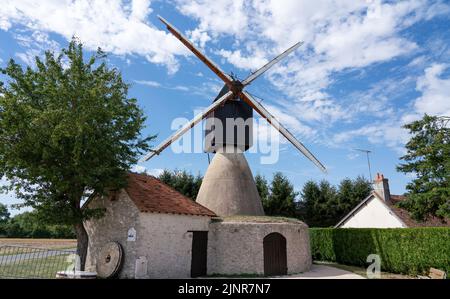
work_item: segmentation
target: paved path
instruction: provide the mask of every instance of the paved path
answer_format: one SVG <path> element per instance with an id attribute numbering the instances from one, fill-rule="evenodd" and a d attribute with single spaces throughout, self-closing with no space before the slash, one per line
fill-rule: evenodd
<path id="1" fill-rule="evenodd" d="M 303 273 L 283 276 L 267 277 L 267 279 L 366 279 L 362 276 L 349 271 L 344 270 L 336 268 L 331 266 L 318 264 L 313 264 L 310 271 Z M 208 279 L 220 279 L 227 278 L 229 277 L 202 277 Z M 252 278 L 252 277 L 237 277 L 233 279 L 243 279 Z M 266 277 L 254 277 L 259 279 L 263 279 Z"/>
<path id="2" fill-rule="evenodd" d="M 313 264 L 310 271 L 304 273 L 286 276 L 278 277 L 273 277 L 276 279 L 333 279 L 365 279 L 365 277 L 359 275 L 345 270 L 340 269 L 330 266 L 323 265 Z"/>

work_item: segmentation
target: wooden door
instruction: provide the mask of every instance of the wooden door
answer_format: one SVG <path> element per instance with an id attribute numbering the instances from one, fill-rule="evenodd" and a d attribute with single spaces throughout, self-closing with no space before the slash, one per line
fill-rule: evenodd
<path id="1" fill-rule="evenodd" d="M 287 260 L 286 241 L 285 237 L 278 233 L 271 233 L 265 237 L 263 241 L 264 257 L 264 276 L 287 275 Z"/>
<path id="2" fill-rule="evenodd" d="M 208 231 L 193 231 L 192 248 L 191 272 L 191 277 L 196 277 L 205 276 L 207 273 L 207 251 Z"/>

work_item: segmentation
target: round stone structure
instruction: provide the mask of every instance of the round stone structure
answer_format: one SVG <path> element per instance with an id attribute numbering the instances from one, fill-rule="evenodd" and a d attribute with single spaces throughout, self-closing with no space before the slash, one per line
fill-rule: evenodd
<path id="1" fill-rule="evenodd" d="M 300 273 L 310 270 L 312 262 L 309 238 L 308 226 L 302 222 L 295 219 L 259 216 L 232 216 L 213 220 L 210 226 L 208 237 L 208 275 L 241 275 L 246 274 L 250 275 L 271 276 Z"/>
<path id="2" fill-rule="evenodd" d="M 223 148 L 218 150 L 211 162 L 207 170 L 197 196 L 196 202 L 211 210 L 220 216 L 243 215 L 263 216 L 264 212 L 260 197 L 251 171 L 243 153 L 236 148 L 232 149 L 230 153 Z"/>

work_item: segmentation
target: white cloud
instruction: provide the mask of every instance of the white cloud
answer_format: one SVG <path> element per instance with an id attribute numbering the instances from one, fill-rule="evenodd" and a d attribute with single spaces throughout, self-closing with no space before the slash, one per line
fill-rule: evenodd
<path id="1" fill-rule="evenodd" d="M 222 87 L 221 82 L 213 80 L 204 82 L 202 84 L 193 86 L 163 84 L 155 81 L 143 80 L 134 80 L 135 83 L 155 88 L 160 88 L 188 93 L 206 98 L 212 101 L 217 95 Z"/>
<path id="2" fill-rule="evenodd" d="M 34 65 L 36 56 L 41 56 L 45 51 L 49 51 L 56 52 L 60 49 L 59 43 L 51 39 L 47 33 L 39 31 L 35 31 L 30 34 L 26 34 L 22 33 L 13 35 L 19 45 L 21 45 L 26 51 L 16 53 L 15 55 L 26 64 L 30 66 Z"/>
<path id="3" fill-rule="evenodd" d="M 184 14 L 199 20 L 200 22 L 197 31 L 200 33 L 210 31 L 214 38 L 223 33 L 230 34 L 240 37 L 245 35 L 245 28 L 247 25 L 250 17 L 244 7 L 247 6 L 246 1 L 242 0 L 216 0 L 212 2 L 204 0 L 195 1 L 183 0 L 178 1 L 178 9 Z"/>
<path id="4" fill-rule="evenodd" d="M 362 138 L 368 141 L 373 144 L 384 145 L 391 148 L 395 150 L 400 154 L 404 153 L 404 145 L 408 139 L 408 133 L 405 129 L 401 128 L 401 124 L 397 122 L 382 122 L 375 124 L 366 125 L 360 128 L 343 132 L 336 134 L 333 138 L 333 142 L 338 145 L 340 144 L 347 143 L 351 140 L 357 138 Z"/>
<path id="5" fill-rule="evenodd" d="M 429 70 L 416 86 L 423 95 L 412 105 L 401 108 L 396 101 L 414 87 L 415 76 L 388 78 L 374 84 L 367 90 L 357 90 L 340 98 L 331 95 L 328 90 L 335 82 L 336 74 L 356 70 L 362 70 L 375 64 L 391 61 L 397 57 L 416 54 L 419 50 L 412 36 L 403 35 L 404 30 L 422 20 L 429 20 L 436 16 L 450 12 L 450 6 L 440 1 L 433 2 L 422 0 L 390 1 L 371 0 L 347 1 L 334 1 L 322 0 L 310 1 L 288 0 L 284 1 L 274 0 L 245 2 L 241 1 L 223 0 L 212 3 L 203 0 L 189 1 L 179 0 L 178 9 L 183 13 L 199 20 L 198 29 L 213 37 L 224 35 L 234 37 L 235 43 L 215 52 L 232 65 L 245 70 L 253 70 L 301 39 L 306 44 L 268 72 L 266 78 L 287 97 L 275 107 L 265 104 L 288 128 L 295 128 L 294 133 L 300 137 L 323 142 L 331 146 L 344 144 L 361 137 L 372 143 L 385 145 L 400 152 L 409 135 L 400 126 L 416 118 L 418 110 L 446 113 L 450 110 L 448 96 L 448 80 L 440 77 L 442 67 Z M 423 55 L 410 63 L 410 67 L 422 67 L 428 61 Z M 359 129 L 339 127 L 338 123 L 363 123 Z M 231 24 L 228 15 L 237 15 L 238 22 Z M 312 121 L 316 130 L 308 126 Z M 335 137 L 327 138 L 331 134 Z"/>
<path id="6" fill-rule="evenodd" d="M 167 87 L 170 89 L 176 90 L 189 93 L 206 99 L 208 100 L 208 104 L 212 102 L 213 98 L 214 100 L 218 94 L 223 86 L 222 82 L 221 82 L 214 80 L 210 80 L 212 81 L 206 81 L 202 83 L 199 85 L 190 86 L 186 86 L 180 85 L 172 87 Z"/>
<path id="7" fill-rule="evenodd" d="M 248 70 L 254 70 L 258 69 L 267 63 L 269 61 L 265 57 L 266 53 L 261 49 L 256 46 L 256 44 L 247 45 L 247 52 L 253 53 L 250 55 L 244 56 L 240 50 L 231 51 L 227 50 L 220 50 L 216 52 L 228 61 L 228 62 L 241 69 Z"/>
<path id="8" fill-rule="evenodd" d="M 135 80 L 134 82 L 138 84 L 145 85 L 151 87 L 161 87 L 161 84 L 159 82 L 147 80 Z"/>
<path id="9" fill-rule="evenodd" d="M 448 10 L 448 6 L 441 3 L 433 5 L 423 0 L 411 0 L 399 2 L 365 1 L 332 1 L 324 0 L 308 1 L 288 0 L 284 1 L 274 0 L 246 2 L 242 1 L 223 0 L 212 3 L 204 0 L 189 1 L 179 0 L 178 9 L 183 13 L 198 20 L 199 24 L 196 30 L 207 32 L 209 36 L 229 35 L 237 40 L 227 48 L 216 52 L 236 67 L 248 70 L 252 70 L 263 65 L 266 61 L 300 40 L 306 41 L 304 46 L 293 55 L 269 72 L 268 78 L 281 91 L 296 103 L 304 121 L 320 121 L 328 123 L 349 118 L 346 109 L 335 99 L 330 96 L 326 90 L 333 82 L 333 75 L 349 69 L 362 68 L 381 62 L 388 61 L 396 57 L 414 52 L 418 48 L 414 42 L 401 35 L 401 31 L 421 20 L 429 19 Z"/>
<path id="10" fill-rule="evenodd" d="M 206 43 L 211 40 L 211 37 L 205 32 L 198 29 L 194 29 L 196 30 L 190 31 L 187 34 L 190 40 L 195 43 L 202 48 L 204 48 Z"/>
<path id="11" fill-rule="evenodd" d="M 448 65 L 440 64 L 434 64 L 427 68 L 424 75 L 418 79 L 416 89 L 422 93 L 422 96 L 417 99 L 414 104 L 414 107 L 417 113 L 421 114 L 442 115 L 450 116 L 450 77 L 442 78 L 441 76 L 444 71 L 450 67 Z"/>
<path id="12" fill-rule="evenodd" d="M 155 168 L 156 169 L 151 169 L 147 170 L 147 174 L 157 177 L 162 174 L 164 170 L 163 169 L 159 169 Z"/>
<path id="13" fill-rule="evenodd" d="M 445 69 L 444 65 L 435 64 L 425 70 L 425 74 L 417 79 L 413 77 L 407 77 L 399 80 L 387 79 L 378 83 L 365 92 L 357 92 L 349 96 L 358 99 L 347 111 L 348 115 L 367 115 L 371 120 L 375 119 L 374 124 L 364 125 L 357 129 L 345 130 L 335 134 L 332 139 L 334 146 L 346 146 L 355 139 L 362 138 L 373 144 L 382 144 L 392 148 L 402 155 L 404 152 L 404 145 L 408 140 L 410 136 L 407 130 L 401 127 L 407 124 L 422 118 L 423 114 L 427 113 L 435 115 L 450 115 L 450 99 L 448 93 L 450 89 L 450 79 L 443 79 L 439 77 Z M 413 101 L 412 109 L 406 109 L 395 111 L 393 105 L 406 92 L 414 88 L 414 84 L 416 84 L 416 89 L 422 92 L 422 96 Z"/>
<path id="14" fill-rule="evenodd" d="M 189 87 L 181 85 L 178 85 L 172 88 L 173 90 L 184 91 L 189 91 Z"/>
<path id="15" fill-rule="evenodd" d="M 316 133 L 318 133 L 314 129 L 307 125 L 303 123 L 296 117 L 291 113 L 287 113 L 282 110 L 278 107 L 268 104 L 264 104 L 265 108 L 277 119 L 278 119 L 283 126 L 284 126 L 294 134 L 301 138 L 313 138 Z"/>
<path id="16" fill-rule="evenodd" d="M 353 160 L 361 156 L 360 155 L 359 153 L 351 152 L 352 153 L 348 153 L 346 157 L 347 157 L 348 160 Z"/>
<path id="17" fill-rule="evenodd" d="M 153 169 L 148 169 L 144 166 L 140 165 L 134 165 L 131 169 L 132 172 L 139 173 L 144 173 L 157 177 L 161 174 L 162 174 L 164 170 L 162 169 L 155 168 Z"/>
<path id="18" fill-rule="evenodd" d="M 383 142 L 397 149 L 404 135 L 398 126 L 424 112 L 448 114 L 450 110 L 448 97 L 449 79 L 441 76 L 448 66 L 439 64 L 432 65 L 418 81 L 416 89 L 423 94 L 410 105 L 409 110 L 400 111 L 392 104 L 399 86 L 408 86 L 415 78 L 405 78 L 406 82 L 399 80 L 385 80 L 365 91 L 356 91 L 339 99 L 328 90 L 335 83 L 336 75 L 355 70 L 365 70 L 370 66 L 420 52 L 412 36 L 404 34 L 404 30 L 420 21 L 429 20 L 437 15 L 450 13 L 450 6 L 442 1 L 410 0 L 401 1 L 361 0 L 350 1 L 306 0 L 270 0 L 260 1 L 226 0 L 209 1 L 203 0 L 175 0 L 177 9 L 182 13 L 198 21 L 198 25 L 187 31 L 187 35 L 202 48 L 217 42 L 222 37 L 226 37 L 225 48 L 214 52 L 224 60 L 243 70 L 254 70 L 296 42 L 303 40 L 305 44 L 281 64 L 276 65 L 266 76 L 285 99 L 275 106 L 264 104 L 288 127 L 299 137 L 315 141 L 338 122 L 353 122 L 363 115 L 373 117 L 369 120 L 374 123 L 383 118 L 382 125 L 364 125 L 360 128 L 337 133 L 335 139 L 342 142 L 368 134 L 368 138 L 375 143 Z M 0 7 L 0 29 L 13 31 L 26 50 L 16 55 L 26 62 L 44 48 L 60 46 L 50 43 L 49 34 L 58 34 L 68 40 L 74 35 L 78 36 L 90 50 L 100 46 L 107 51 L 119 55 L 141 55 L 152 63 L 165 65 L 172 74 L 179 68 L 177 55 L 188 55 L 188 51 L 180 42 L 160 27 L 156 27 L 149 21 L 155 19 L 148 0 L 134 1 L 107 0 L 89 1 L 26 0 L 20 1 L 5 0 Z M 215 81 L 207 82 L 200 86 L 171 86 L 152 81 L 134 81 L 148 86 L 180 90 L 213 99 L 221 87 L 221 83 Z M 419 57 L 408 65 L 417 68 L 429 63 L 429 57 L 421 52 Z M 449 52 L 448 48 L 436 43 L 436 49 Z M 27 41 L 25 33 L 32 32 L 32 39 Z M 313 123 L 316 130 L 311 129 Z"/>
<path id="19" fill-rule="evenodd" d="M 118 0 L 108 1 L 104 0 L 92 1 L 83 0 L 77 1 L 71 1 L 49 0 L 45 1 L 29 0 L 18 1 L 12 0 L 5 0 L 0 7 L 0 30 L 12 30 L 14 25 L 33 31 L 56 33 L 69 40 L 74 36 L 79 37 L 86 47 L 94 50 L 100 47 L 107 51 L 118 55 L 135 54 L 145 57 L 150 62 L 167 66 L 170 73 L 177 71 L 180 67 L 174 55 L 187 55 L 187 50 L 175 38 L 168 33 L 153 26 L 148 20 L 152 11 L 148 0 L 133 0 L 130 5 L 124 5 L 123 1 Z"/>

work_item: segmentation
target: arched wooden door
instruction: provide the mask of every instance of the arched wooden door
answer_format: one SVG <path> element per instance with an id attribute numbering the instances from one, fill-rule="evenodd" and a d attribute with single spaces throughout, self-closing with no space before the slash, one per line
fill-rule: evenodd
<path id="1" fill-rule="evenodd" d="M 264 276 L 283 275 L 287 275 L 287 260 L 286 239 L 284 236 L 278 233 L 271 233 L 265 237 L 263 241 L 264 255 Z"/>

